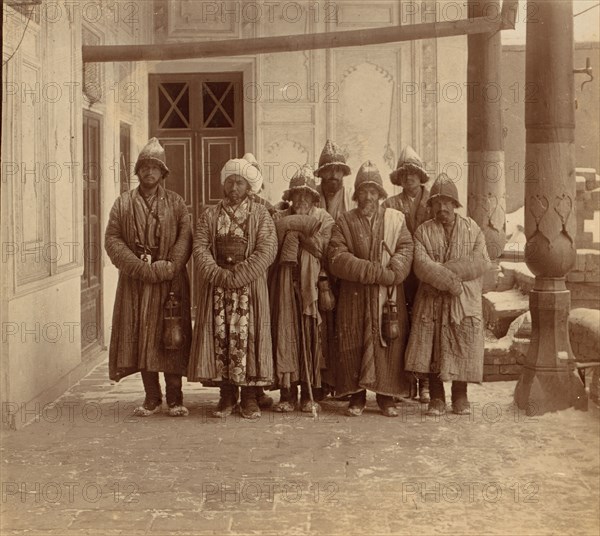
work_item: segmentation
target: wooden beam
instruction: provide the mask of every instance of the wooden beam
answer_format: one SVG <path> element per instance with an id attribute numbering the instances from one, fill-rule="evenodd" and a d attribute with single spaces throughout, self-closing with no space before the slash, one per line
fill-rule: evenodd
<path id="1" fill-rule="evenodd" d="M 82 46 L 83 62 L 151 61 L 238 56 L 331 48 L 360 46 L 453 36 L 486 33 L 498 31 L 503 23 L 501 16 L 491 20 L 485 16 L 455 21 L 427 23 L 337 32 L 328 32 L 305 35 L 281 36 L 260 38 L 219 40 L 198 42 L 131 46 L 127 45 Z"/>

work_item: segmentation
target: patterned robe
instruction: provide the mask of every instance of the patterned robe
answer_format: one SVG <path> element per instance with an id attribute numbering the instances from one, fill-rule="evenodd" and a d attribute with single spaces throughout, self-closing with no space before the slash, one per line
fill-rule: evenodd
<path id="1" fill-rule="evenodd" d="M 454 380 L 472 382 L 481 382 L 483 374 L 484 338 L 482 312 L 482 276 L 490 265 L 483 233 L 472 219 L 456 215 L 456 220 L 449 241 L 446 237 L 443 225 L 432 219 L 421 225 L 415 233 L 414 269 L 421 283 L 419 287 L 413 312 L 413 325 L 406 355 L 406 369 L 425 374 L 429 372 L 439 373 L 443 381 Z M 448 291 L 451 286 L 451 272 L 459 276 L 463 290 L 461 296 L 453 296 Z"/>
<path id="2" fill-rule="evenodd" d="M 318 297 L 317 284 L 322 261 L 325 256 L 331 235 L 334 220 L 325 210 L 313 207 L 308 214 L 321 222 L 321 227 L 314 237 L 304 240 L 300 243 L 298 264 L 299 280 L 297 286 L 294 285 L 293 272 L 295 268 L 288 263 L 280 263 L 281 255 L 273 267 L 270 277 L 270 291 L 274 353 L 276 373 L 279 387 L 287 387 L 298 381 L 310 382 L 313 387 L 321 387 L 322 373 L 328 367 L 323 354 L 320 326 L 322 321 L 318 308 Z M 275 214 L 274 219 L 276 223 L 293 214 L 291 208 Z M 307 375 L 304 359 L 304 351 L 307 355 L 309 371 Z"/>
<path id="3" fill-rule="evenodd" d="M 341 280 L 336 319 L 340 359 L 338 363 L 336 391 L 341 396 L 367 389 L 384 395 L 405 396 L 409 393 L 409 377 L 404 371 L 404 352 L 408 334 L 408 322 L 404 299 L 402 282 L 410 271 L 413 254 L 413 243 L 402 214 L 396 211 L 379 207 L 371 223 L 355 209 L 339 217 L 334 227 L 328 253 L 330 271 Z M 385 346 L 381 337 L 381 308 L 386 295 L 381 293 L 381 279 L 382 243 L 385 239 L 393 254 L 386 268 L 394 273 L 390 288 L 395 290 L 399 316 L 400 336 Z M 396 224 L 391 230 L 385 227 L 391 224 Z"/>
<path id="4" fill-rule="evenodd" d="M 119 270 L 119 276 L 113 314 L 111 338 L 109 352 L 109 374 L 111 379 L 117 381 L 126 376 L 142 370 L 163 372 L 186 375 L 192 333 L 190 311 L 190 287 L 186 264 L 190 256 L 192 242 L 190 218 L 184 200 L 176 193 L 159 187 L 156 196 L 156 203 L 153 207 L 158 219 L 149 214 L 148 208 L 137 188 L 121 195 L 115 202 L 111 211 L 105 235 L 105 248 L 112 262 Z M 175 293 L 180 303 L 185 339 L 181 350 L 164 350 L 161 343 L 165 302 L 171 289 Z M 154 249 L 153 260 L 169 260 L 173 262 L 176 274 L 174 280 L 160 282 L 153 267 L 139 258 L 139 243 L 144 242 L 145 238 Z"/>
<path id="5" fill-rule="evenodd" d="M 199 218 L 194 238 L 193 251 L 195 267 L 203 284 L 198 296 L 197 313 L 188 372 L 188 381 L 201 381 L 204 385 L 213 386 L 228 382 L 243 386 L 269 386 L 273 384 L 273 358 L 270 328 L 271 324 L 267 283 L 267 271 L 277 255 L 277 239 L 273 221 L 266 207 L 247 199 L 247 247 L 244 261 L 235 266 L 236 288 L 224 289 L 214 284 L 219 268 L 216 261 L 216 242 L 218 233 L 226 232 L 223 202 L 207 208 Z M 243 340 L 243 347 L 238 346 Z"/>

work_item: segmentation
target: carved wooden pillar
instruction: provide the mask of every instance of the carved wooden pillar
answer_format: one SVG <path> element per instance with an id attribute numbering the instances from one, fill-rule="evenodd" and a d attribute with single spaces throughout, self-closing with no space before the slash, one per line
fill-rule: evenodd
<path id="1" fill-rule="evenodd" d="M 575 203 L 574 126 L 573 31 L 572 0 L 536 2 L 536 18 L 527 22 L 526 53 L 526 87 L 536 88 L 525 104 L 526 137 L 525 231 L 527 239 L 525 254 L 526 263 L 536 277 L 534 289 L 530 294 L 530 308 L 532 319 L 532 340 L 514 395 L 517 406 L 531 413 L 540 414 L 573 406 L 582 409 L 588 408 L 584 387 L 572 364 L 573 356 L 568 333 L 568 318 L 570 307 L 570 292 L 566 289 L 565 276 L 575 263 L 576 257 L 575 234 L 576 230 Z"/>
<path id="2" fill-rule="evenodd" d="M 468 215 L 476 221 L 484 233 L 489 254 L 492 261 L 496 261 L 502 254 L 506 241 L 506 192 L 504 166 L 503 127 L 501 94 L 501 39 L 500 32 L 468 35 L 468 57 L 467 80 L 468 95 L 467 108 L 468 196 Z M 500 17 L 500 0 L 468 0 L 469 17 Z M 484 283 L 484 287 L 496 286 L 491 283 Z"/>

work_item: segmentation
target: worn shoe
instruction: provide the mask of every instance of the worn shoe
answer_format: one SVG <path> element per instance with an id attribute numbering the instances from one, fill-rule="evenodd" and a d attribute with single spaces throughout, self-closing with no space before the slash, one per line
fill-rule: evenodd
<path id="1" fill-rule="evenodd" d="M 471 413 L 470 403 L 466 397 L 461 397 L 452 401 L 452 409 L 455 414 L 460 415 L 470 415 Z"/>
<path id="2" fill-rule="evenodd" d="M 257 402 L 255 398 L 243 398 L 240 405 L 240 413 L 243 418 L 253 420 L 261 418 L 261 412 Z"/>
<path id="3" fill-rule="evenodd" d="M 189 415 L 189 411 L 185 406 L 181 405 L 175 405 L 168 408 L 168 415 L 172 417 L 176 417 L 187 416 Z"/>
<path id="4" fill-rule="evenodd" d="M 154 414 L 160 412 L 162 405 L 162 400 L 150 402 L 146 399 L 142 405 L 135 408 L 133 412 L 133 416 L 143 417 L 147 417 Z"/>
<path id="5" fill-rule="evenodd" d="M 384 395 L 376 394 L 376 400 L 381 412 L 384 416 L 391 417 L 397 417 L 398 413 L 395 407 L 395 400 L 393 396 Z"/>
<path id="6" fill-rule="evenodd" d="M 349 405 L 346 411 L 346 415 L 356 417 L 361 416 L 364 410 L 364 406 L 355 406 Z"/>
<path id="7" fill-rule="evenodd" d="M 313 412 L 313 408 L 314 406 L 316 412 L 318 412 L 322 409 L 319 403 L 315 402 L 314 403 L 309 400 L 305 400 L 307 401 L 301 401 L 301 411 L 305 413 L 311 413 Z"/>
<path id="8" fill-rule="evenodd" d="M 213 411 L 212 416 L 216 418 L 226 418 L 232 414 L 237 404 L 234 400 L 228 397 L 221 397 L 215 410 Z"/>
<path id="9" fill-rule="evenodd" d="M 446 404 L 444 400 L 438 399 L 431 399 L 429 403 L 426 415 L 431 416 L 440 416 L 446 414 Z"/>
<path id="10" fill-rule="evenodd" d="M 274 402 L 273 398 L 269 396 L 263 391 L 261 394 L 260 391 L 257 395 L 257 403 L 260 409 L 267 409 L 272 407 L 274 403 Z"/>
<path id="11" fill-rule="evenodd" d="M 286 400 L 278 402 L 273 408 L 273 411 L 277 412 L 286 413 L 291 413 L 295 411 L 296 409 L 295 405 L 291 402 Z"/>
<path id="12" fill-rule="evenodd" d="M 366 405 L 366 391 L 360 391 L 355 393 L 350 396 L 350 400 L 349 405 L 347 409 L 346 414 L 350 416 L 358 416 L 362 415 Z"/>

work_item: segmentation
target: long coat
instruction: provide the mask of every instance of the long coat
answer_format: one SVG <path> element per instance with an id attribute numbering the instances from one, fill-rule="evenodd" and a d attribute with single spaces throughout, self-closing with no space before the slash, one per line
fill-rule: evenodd
<path id="1" fill-rule="evenodd" d="M 328 251 L 330 271 L 341 280 L 336 319 L 340 358 L 338 364 L 336 391 L 340 396 L 368 389 L 384 395 L 405 396 L 409 389 L 409 377 L 404 371 L 404 352 L 408 334 L 408 322 L 404 299 L 402 283 L 410 271 L 413 254 L 413 243 L 402 214 L 396 211 L 379 207 L 372 224 L 355 209 L 340 216 L 334 227 Z M 380 284 L 395 288 L 400 327 L 400 336 L 386 346 L 381 343 L 381 312 L 382 301 Z M 384 228 L 390 222 L 395 222 L 398 230 L 394 232 L 396 244 L 392 248 L 393 254 L 385 270 L 381 264 L 383 239 L 389 244 L 389 229 Z"/>
<path id="2" fill-rule="evenodd" d="M 328 367 L 323 350 L 324 342 L 321 337 L 320 327 L 322 320 L 318 307 L 318 297 L 317 284 L 322 265 L 331 236 L 334 220 L 324 209 L 313 207 L 308 215 L 319 221 L 321 225 L 317 233 L 312 237 L 303 239 L 299 246 L 299 260 L 297 268 L 299 273 L 299 288 L 294 288 L 292 273 L 294 269 L 282 256 L 282 247 L 270 275 L 270 293 L 275 367 L 278 384 L 282 387 L 288 387 L 296 381 L 310 382 L 313 387 L 321 387 L 322 374 Z M 277 226 L 293 215 L 292 208 L 276 213 L 274 217 Z M 304 364 L 305 350 L 309 369 L 308 374 Z"/>
<path id="3" fill-rule="evenodd" d="M 413 325 L 406 355 L 406 369 L 420 373 L 438 373 L 443 381 L 454 380 L 472 382 L 481 382 L 483 374 L 484 341 L 482 310 L 482 276 L 490 265 L 483 233 L 472 219 L 457 215 L 449 242 L 446 238 L 444 227 L 434 219 L 427 221 L 418 228 L 415 235 L 414 271 L 421 282 L 418 290 L 413 312 Z M 458 297 L 450 293 L 454 276 L 459 278 L 462 292 Z"/>
<path id="4" fill-rule="evenodd" d="M 246 375 L 249 384 L 260 385 L 270 385 L 273 381 L 273 360 L 271 334 L 271 322 L 267 281 L 267 273 L 277 254 L 277 239 L 274 223 L 266 207 L 250 199 L 248 227 L 248 243 L 244 261 L 236 266 L 236 274 L 242 286 L 248 285 L 250 295 L 250 310 L 249 337 L 246 368 Z M 188 373 L 188 381 L 199 381 L 208 386 L 220 384 L 224 379 L 221 375 L 215 354 L 214 339 L 213 294 L 216 275 L 219 269 L 215 259 L 216 249 L 215 239 L 217 230 L 217 222 L 222 202 L 205 209 L 197 222 L 193 243 L 193 255 L 196 269 L 202 284 L 198 296 L 197 308 Z"/>
<path id="5" fill-rule="evenodd" d="M 186 375 L 192 333 L 190 311 L 190 286 L 186 266 L 191 254 L 192 239 L 190 217 L 184 201 L 177 193 L 159 187 L 157 194 L 157 210 L 161 231 L 157 260 L 169 260 L 174 264 L 175 278 L 171 281 L 160 281 L 153 267 L 139 259 L 134 252 L 137 238 L 134 217 L 134 204 L 140 201 L 141 194 L 137 188 L 121 195 L 113 205 L 105 235 L 105 248 L 112 262 L 120 270 L 114 306 L 109 354 L 109 378 L 116 381 L 128 375 L 143 370 Z M 184 333 L 184 344 L 180 350 L 165 350 L 161 342 L 164 314 L 164 304 L 171 290 L 175 292 L 180 304 Z"/>

